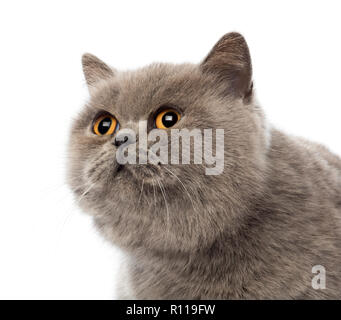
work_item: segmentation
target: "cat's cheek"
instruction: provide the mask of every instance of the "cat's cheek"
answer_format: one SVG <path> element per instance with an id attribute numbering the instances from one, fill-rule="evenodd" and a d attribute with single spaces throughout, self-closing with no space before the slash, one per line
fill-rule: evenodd
<path id="1" fill-rule="evenodd" d="M 83 179 L 89 186 L 92 185 L 96 188 L 100 187 L 107 183 L 109 179 L 113 177 L 113 173 L 119 165 L 115 162 L 114 158 L 110 152 L 104 152 L 106 151 L 100 153 L 96 156 L 91 159 L 87 160 L 83 168 Z"/>

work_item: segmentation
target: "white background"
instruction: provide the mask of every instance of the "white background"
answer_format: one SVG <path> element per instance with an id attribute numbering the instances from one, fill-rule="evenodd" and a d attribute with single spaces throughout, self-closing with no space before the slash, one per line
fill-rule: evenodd
<path id="1" fill-rule="evenodd" d="M 92 226 L 90 218 L 79 211 L 65 183 L 66 143 L 71 121 L 88 96 L 80 65 L 81 53 L 91 52 L 118 69 L 132 69 L 155 61 L 178 62 L 199 62 L 223 34 L 233 30 L 243 33 L 249 44 L 253 61 L 255 85 L 258 97 L 272 123 L 290 133 L 300 135 L 325 144 L 337 153 L 341 155 L 340 128 L 341 107 L 340 98 L 341 53 L 341 1 L 207 1 L 58 1 L 0 1 L 0 110 L 1 114 L 0 179 L 0 298 L 59 299 L 109 299 L 115 297 L 114 287 L 119 267 L 120 253 L 100 237 Z"/>

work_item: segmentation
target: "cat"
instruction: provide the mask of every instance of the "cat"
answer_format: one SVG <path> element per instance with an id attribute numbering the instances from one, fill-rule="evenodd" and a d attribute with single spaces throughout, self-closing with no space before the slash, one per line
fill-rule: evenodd
<path id="1" fill-rule="evenodd" d="M 341 159 L 321 145 L 287 135 L 268 124 L 265 116 L 255 97 L 253 86 L 251 59 L 246 41 L 241 34 L 233 32 L 223 36 L 200 64 L 174 64 L 155 63 L 135 71 L 119 72 L 91 54 L 84 54 L 82 58 L 83 70 L 91 98 L 72 125 L 69 144 L 68 182 L 81 208 L 93 217 L 94 223 L 104 237 L 124 251 L 125 259 L 122 265 L 118 294 L 120 299 L 341 299 Z M 223 173 L 207 175 L 203 164 L 130 164 L 119 164 L 116 158 L 116 150 L 127 142 L 118 138 L 122 130 L 129 129 L 138 132 L 138 121 L 146 121 L 149 131 L 153 129 L 169 133 L 172 128 L 224 129 Z M 169 118 L 164 117 L 157 124 L 165 109 Z M 314 268 L 322 268 L 320 273 L 315 273 Z"/>

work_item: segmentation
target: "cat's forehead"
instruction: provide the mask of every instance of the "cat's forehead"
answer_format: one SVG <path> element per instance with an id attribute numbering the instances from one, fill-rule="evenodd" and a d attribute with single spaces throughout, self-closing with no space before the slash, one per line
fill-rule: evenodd
<path id="1" fill-rule="evenodd" d="M 105 83 L 102 88 L 94 98 L 94 103 L 102 106 L 108 111 L 116 115 L 120 115 L 130 120 L 137 120 L 148 116 L 150 112 L 165 104 L 183 104 L 184 107 L 188 104 L 188 100 L 193 98 L 200 93 L 200 87 L 203 87 L 201 74 L 196 66 L 191 64 L 172 65 L 170 64 L 152 64 L 152 65 L 133 71 L 119 72 L 116 76 Z"/>
<path id="2" fill-rule="evenodd" d="M 155 63 L 145 67 L 131 71 L 120 72 L 117 76 L 117 82 L 123 93 L 127 92 L 131 93 L 136 90 L 138 94 L 142 90 L 149 91 L 153 91 L 157 88 L 168 86 L 174 87 L 184 81 L 189 81 L 193 74 L 197 70 L 197 66 L 190 64 L 177 64 Z"/>

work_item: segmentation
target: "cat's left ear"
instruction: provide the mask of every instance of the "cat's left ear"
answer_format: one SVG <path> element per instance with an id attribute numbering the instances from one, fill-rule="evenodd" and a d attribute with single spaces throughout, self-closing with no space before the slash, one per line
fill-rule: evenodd
<path id="1" fill-rule="evenodd" d="M 235 97 L 239 97 L 245 100 L 249 100 L 252 96 L 252 70 L 250 54 L 247 44 L 244 38 L 241 34 L 234 32 L 225 35 L 219 40 L 208 55 L 200 65 L 201 68 L 204 73 L 210 73 L 216 75 L 218 81 L 226 84 L 226 89 L 227 93 L 232 93 Z"/>
<path id="2" fill-rule="evenodd" d="M 82 56 L 82 62 L 83 72 L 90 92 L 90 94 L 92 90 L 96 85 L 99 81 L 107 79 L 114 76 L 115 75 L 115 71 L 101 60 L 92 54 L 87 53 Z"/>

